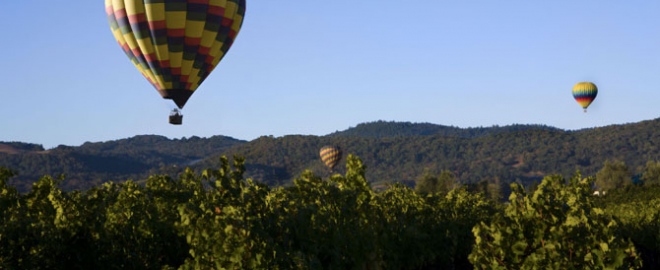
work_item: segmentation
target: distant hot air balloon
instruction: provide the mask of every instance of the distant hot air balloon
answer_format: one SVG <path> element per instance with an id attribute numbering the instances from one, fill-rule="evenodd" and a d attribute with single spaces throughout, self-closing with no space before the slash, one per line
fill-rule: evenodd
<path id="1" fill-rule="evenodd" d="M 230 48 L 241 28 L 246 8 L 246 0 L 105 0 L 106 12 L 112 33 L 125 53 L 141 73 L 157 90 L 163 98 L 172 99 L 179 109 L 182 109 L 190 97 L 218 64 Z M 176 120 L 172 124 L 181 124 L 180 117 Z"/>
<path id="2" fill-rule="evenodd" d="M 338 146 L 325 146 L 321 148 L 320 152 L 320 156 L 322 160 L 325 164 L 332 171 L 334 167 L 338 164 L 342 157 L 342 151 L 340 147 Z"/>
<path id="3" fill-rule="evenodd" d="M 572 92 L 573 96 L 578 103 L 582 106 L 585 112 L 587 111 L 587 107 L 591 104 L 596 97 L 598 92 L 598 88 L 594 83 L 590 82 L 579 82 L 573 87 Z"/>

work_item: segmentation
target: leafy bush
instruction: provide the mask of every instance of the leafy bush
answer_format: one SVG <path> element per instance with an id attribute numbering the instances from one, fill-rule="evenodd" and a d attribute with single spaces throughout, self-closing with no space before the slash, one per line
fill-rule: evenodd
<path id="1" fill-rule="evenodd" d="M 641 264 L 640 255 L 648 269 L 657 268 L 660 251 L 660 200 L 654 188 L 632 186 L 595 198 L 591 193 L 592 178 L 582 179 L 577 175 L 567 182 L 559 176 L 546 177 L 533 193 L 528 195 L 519 184 L 513 184 L 509 203 L 501 204 L 463 186 L 447 192 L 421 194 L 404 185 L 394 184 L 381 192 L 374 191 L 365 177 L 366 167 L 359 158 L 349 154 L 346 160 L 346 174 L 333 174 L 325 179 L 308 170 L 295 179 L 292 186 L 272 188 L 243 178 L 245 167 L 243 158 L 234 158 L 233 164 L 223 157 L 219 168 L 197 172 L 187 168 L 175 179 L 162 175 L 154 175 L 143 181 L 102 184 L 85 192 L 60 190 L 63 178 L 41 177 L 29 193 L 21 194 L 6 183 L 15 173 L 0 167 L 0 269 L 474 269 L 601 269 L 638 268 Z"/>
<path id="2" fill-rule="evenodd" d="M 641 261 L 633 244 L 620 236 L 619 225 L 601 209 L 593 207 L 591 189 L 593 182 L 591 178 L 581 179 L 579 173 L 566 183 L 561 176 L 546 176 L 533 194 L 527 194 L 519 184 L 512 184 L 512 192 L 510 202 L 503 214 L 497 214 L 491 223 L 482 223 L 473 229 L 476 240 L 475 247 L 469 257 L 476 269 L 608 269 L 637 268 L 641 266 Z"/>

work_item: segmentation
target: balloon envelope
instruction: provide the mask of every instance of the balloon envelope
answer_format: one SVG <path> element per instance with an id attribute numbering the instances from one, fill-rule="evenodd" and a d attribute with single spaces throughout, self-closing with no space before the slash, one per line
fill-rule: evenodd
<path id="1" fill-rule="evenodd" d="M 105 0 L 106 13 L 113 35 L 127 56 L 142 74 L 157 90 L 163 98 L 172 99 L 179 108 L 183 108 L 188 99 L 219 63 L 233 43 L 241 27 L 246 8 L 246 0 Z"/>
<path id="2" fill-rule="evenodd" d="M 587 107 L 591 104 L 596 97 L 598 92 L 598 88 L 594 83 L 590 82 L 579 82 L 573 87 L 572 94 L 575 99 L 586 111 Z"/>
<path id="3" fill-rule="evenodd" d="M 342 156 L 342 151 L 340 147 L 336 146 L 323 146 L 320 151 L 320 155 L 322 160 L 325 164 L 328 167 L 332 170 L 338 163 L 341 160 Z"/>

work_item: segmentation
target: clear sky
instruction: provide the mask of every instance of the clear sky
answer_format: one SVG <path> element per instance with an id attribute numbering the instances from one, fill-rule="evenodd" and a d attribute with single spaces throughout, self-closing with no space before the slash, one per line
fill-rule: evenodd
<path id="1" fill-rule="evenodd" d="M 170 100 L 164 100 L 130 62 L 118 46 L 109 29 L 102 0 L 6 0 L 0 2 L 0 116 L 0 141 L 18 141 L 43 144 L 45 148 L 119 139 L 145 134 L 163 135 L 172 138 L 221 135 L 248 140 L 264 135 L 283 136 L 293 134 L 323 135 L 375 120 L 422 122 L 465 127 L 517 124 L 543 124 L 566 129 L 578 129 L 650 120 L 660 116 L 660 15 L 660 1 L 580 0 L 539 1 L 519 0 L 494 1 L 420 0 L 348 0 L 326 1 L 294 0 L 248 0 L 246 16 L 242 29 L 234 45 L 220 64 L 185 105 L 183 126 L 168 125 L 167 117 L 174 106 Z M 592 81 L 600 87 L 598 96 L 585 115 L 572 97 L 570 88 L 579 81 Z"/>

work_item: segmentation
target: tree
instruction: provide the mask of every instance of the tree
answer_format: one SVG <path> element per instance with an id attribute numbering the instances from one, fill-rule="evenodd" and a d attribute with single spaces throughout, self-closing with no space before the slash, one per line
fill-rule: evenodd
<path id="1" fill-rule="evenodd" d="M 656 161 L 648 161 L 646 164 L 642 177 L 642 179 L 645 185 L 660 185 L 660 162 Z"/>
<path id="2" fill-rule="evenodd" d="M 423 176 L 418 179 L 415 187 L 415 191 L 422 194 L 434 194 L 438 193 L 442 196 L 450 192 L 454 187 L 456 179 L 455 175 L 449 170 L 444 170 L 437 176 L 431 174 L 427 171 Z"/>
<path id="3" fill-rule="evenodd" d="M 632 184 L 632 175 L 629 169 L 623 161 L 606 161 L 603 168 L 597 172 L 595 184 L 598 190 L 603 191 L 622 188 L 623 187 Z"/>
<path id="4" fill-rule="evenodd" d="M 566 184 L 562 176 L 550 176 L 545 178 L 533 194 L 528 194 L 520 184 L 515 183 L 511 185 L 512 191 L 510 202 L 503 214 L 497 214 L 489 224 L 483 222 L 474 227 L 475 244 L 469 259 L 476 269 L 606 269 L 637 268 L 641 266 L 641 261 L 634 246 L 630 241 L 619 237 L 620 233 L 617 222 L 600 209 L 593 206 L 591 193 L 592 178 L 583 179 L 578 173 Z"/>
<path id="5" fill-rule="evenodd" d="M 502 193 L 499 182 L 500 182 L 498 178 L 493 179 L 484 179 L 476 183 L 471 183 L 466 185 L 468 191 L 475 193 L 481 193 L 488 199 L 495 202 L 500 201 L 501 197 L 502 199 L 501 193 Z"/>

